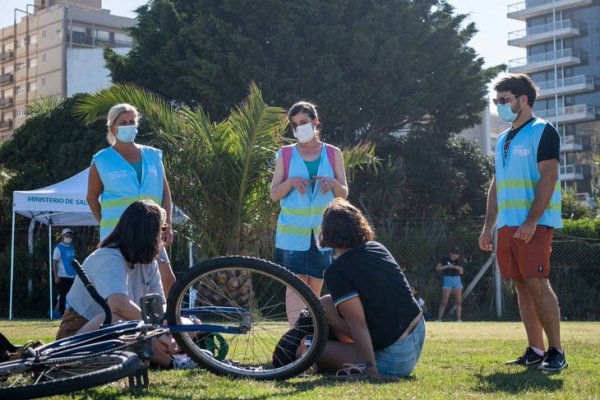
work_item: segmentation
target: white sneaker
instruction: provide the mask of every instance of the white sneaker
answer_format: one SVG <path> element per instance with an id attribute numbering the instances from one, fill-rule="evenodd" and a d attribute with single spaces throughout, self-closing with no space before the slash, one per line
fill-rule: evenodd
<path id="1" fill-rule="evenodd" d="M 189 356 L 182 354 L 174 354 L 176 355 L 171 355 L 171 358 L 173 362 L 173 369 L 181 370 L 186 369 L 193 369 L 198 368 L 198 366 Z"/>

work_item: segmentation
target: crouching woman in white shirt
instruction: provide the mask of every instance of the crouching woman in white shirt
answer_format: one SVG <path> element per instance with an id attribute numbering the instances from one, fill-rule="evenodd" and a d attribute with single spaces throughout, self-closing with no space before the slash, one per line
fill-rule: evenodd
<path id="1" fill-rule="evenodd" d="M 120 218 L 115 229 L 100 243 L 99 248 L 87 257 L 82 266 L 101 297 L 105 299 L 112 312 L 112 321 L 141 319 L 141 310 L 138 303 L 142 296 L 151 293 L 161 294 L 165 305 L 164 293 L 156 259 L 161 247 L 161 234 L 166 226 L 166 211 L 152 201 L 137 201 L 128 206 Z M 78 276 L 67 297 L 67 308 L 61 322 L 57 335 L 57 339 L 98 329 L 105 318 L 102 308 L 93 299 Z M 178 349 L 174 340 L 168 335 L 164 335 L 153 341 L 154 356 L 150 360 L 161 366 L 167 367 L 172 364 L 170 355 L 176 353 Z"/>

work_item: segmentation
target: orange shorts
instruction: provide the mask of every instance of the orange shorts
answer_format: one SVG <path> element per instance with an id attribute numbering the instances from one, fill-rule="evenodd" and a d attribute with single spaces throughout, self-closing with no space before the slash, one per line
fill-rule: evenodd
<path id="1" fill-rule="evenodd" d="M 499 268 L 503 279 L 518 279 L 542 277 L 549 278 L 550 262 L 553 228 L 546 226 L 542 226 L 538 225 L 534 234 L 530 241 L 526 245 L 523 240 L 513 238 L 518 227 L 503 227 L 498 230 L 497 257 Z"/>

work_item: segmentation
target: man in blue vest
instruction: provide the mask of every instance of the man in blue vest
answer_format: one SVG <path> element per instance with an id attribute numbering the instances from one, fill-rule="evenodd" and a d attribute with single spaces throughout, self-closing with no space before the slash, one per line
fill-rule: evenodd
<path id="1" fill-rule="evenodd" d="M 54 281 L 58 288 L 59 296 L 59 310 L 61 315 L 64 315 L 65 307 L 66 297 L 74 281 L 76 274 L 71 262 L 75 259 L 75 251 L 72 242 L 72 229 L 66 228 L 61 231 L 61 241 L 55 248 L 53 254 L 53 263 Z"/>
<path id="2" fill-rule="evenodd" d="M 527 75 L 513 74 L 498 81 L 494 88 L 497 93 L 495 101 L 500 118 L 512 125 L 498 137 L 495 152 L 495 174 L 488 193 L 486 219 L 478 244 L 482 250 L 493 251 L 492 239 L 494 227 L 498 230 L 496 256 L 503 279 L 511 279 L 518 295 L 519 310 L 527 333 L 528 345 L 523 355 L 507 363 L 528 366 L 537 364 L 539 369 L 549 371 L 559 371 L 568 366 L 560 340 L 560 312 L 557 298 L 549 283 L 550 258 L 553 228 L 562 228 L 559 171 L 560 138 L 555 128 L 547 122 L 532 115 L 532 108 L 536 98 L 536 87 Z M 544 352 L 544 332 L 548 340 L 548 350 Z"/>

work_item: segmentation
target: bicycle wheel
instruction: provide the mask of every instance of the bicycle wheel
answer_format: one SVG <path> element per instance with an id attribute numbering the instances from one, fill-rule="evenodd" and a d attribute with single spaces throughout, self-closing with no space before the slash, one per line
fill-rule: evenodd
<path id="1" fill-rule="evenodd" d="M 322 306 L 309 287 L 290 272 L 278 265 L 268 261 L 250 257 L 233 256 L 215 258 L 201 263 L 189 270 L 183 278 L 177 279 L 167 302 L 167 317 L 171 331 L 180 347 L 198 364 L 215 373 L 235 377 L 247 377 L 257 379 L 285 379 L 296 375 L 309 368 L 324 349 L 328 333 L 328 327 Z M 286 292 L 296 294 L 301 300 L 301 309 L 307 309 L 309 321 L 313 336 L 313 345 L 296 360 L 295 354 L 284 366 L 274 360 L 274 352 L 278 343 L 289 329 L 286 314 Z M 217 358 L 213 352 L 207 350 L 194 337 L 193 329 L 217 333 L 225 339 L 227 346 L 226 355 Z M 191 322 L 197 325 L 190 329 Z"/>
<path id="2" fill-rule="evenodd" d="M 49 359 L 44 361 L 37 362 L 31 359 L 27 359 L 2 363 L 0 365 L 0 399 L 30 399 L 68 393 L 101 385 L 122 379 L 136 372 L 142 367 L 142 363 L 136 354 L 129 352 L 116 352 L 104 354 L 93 357 Z"/>

